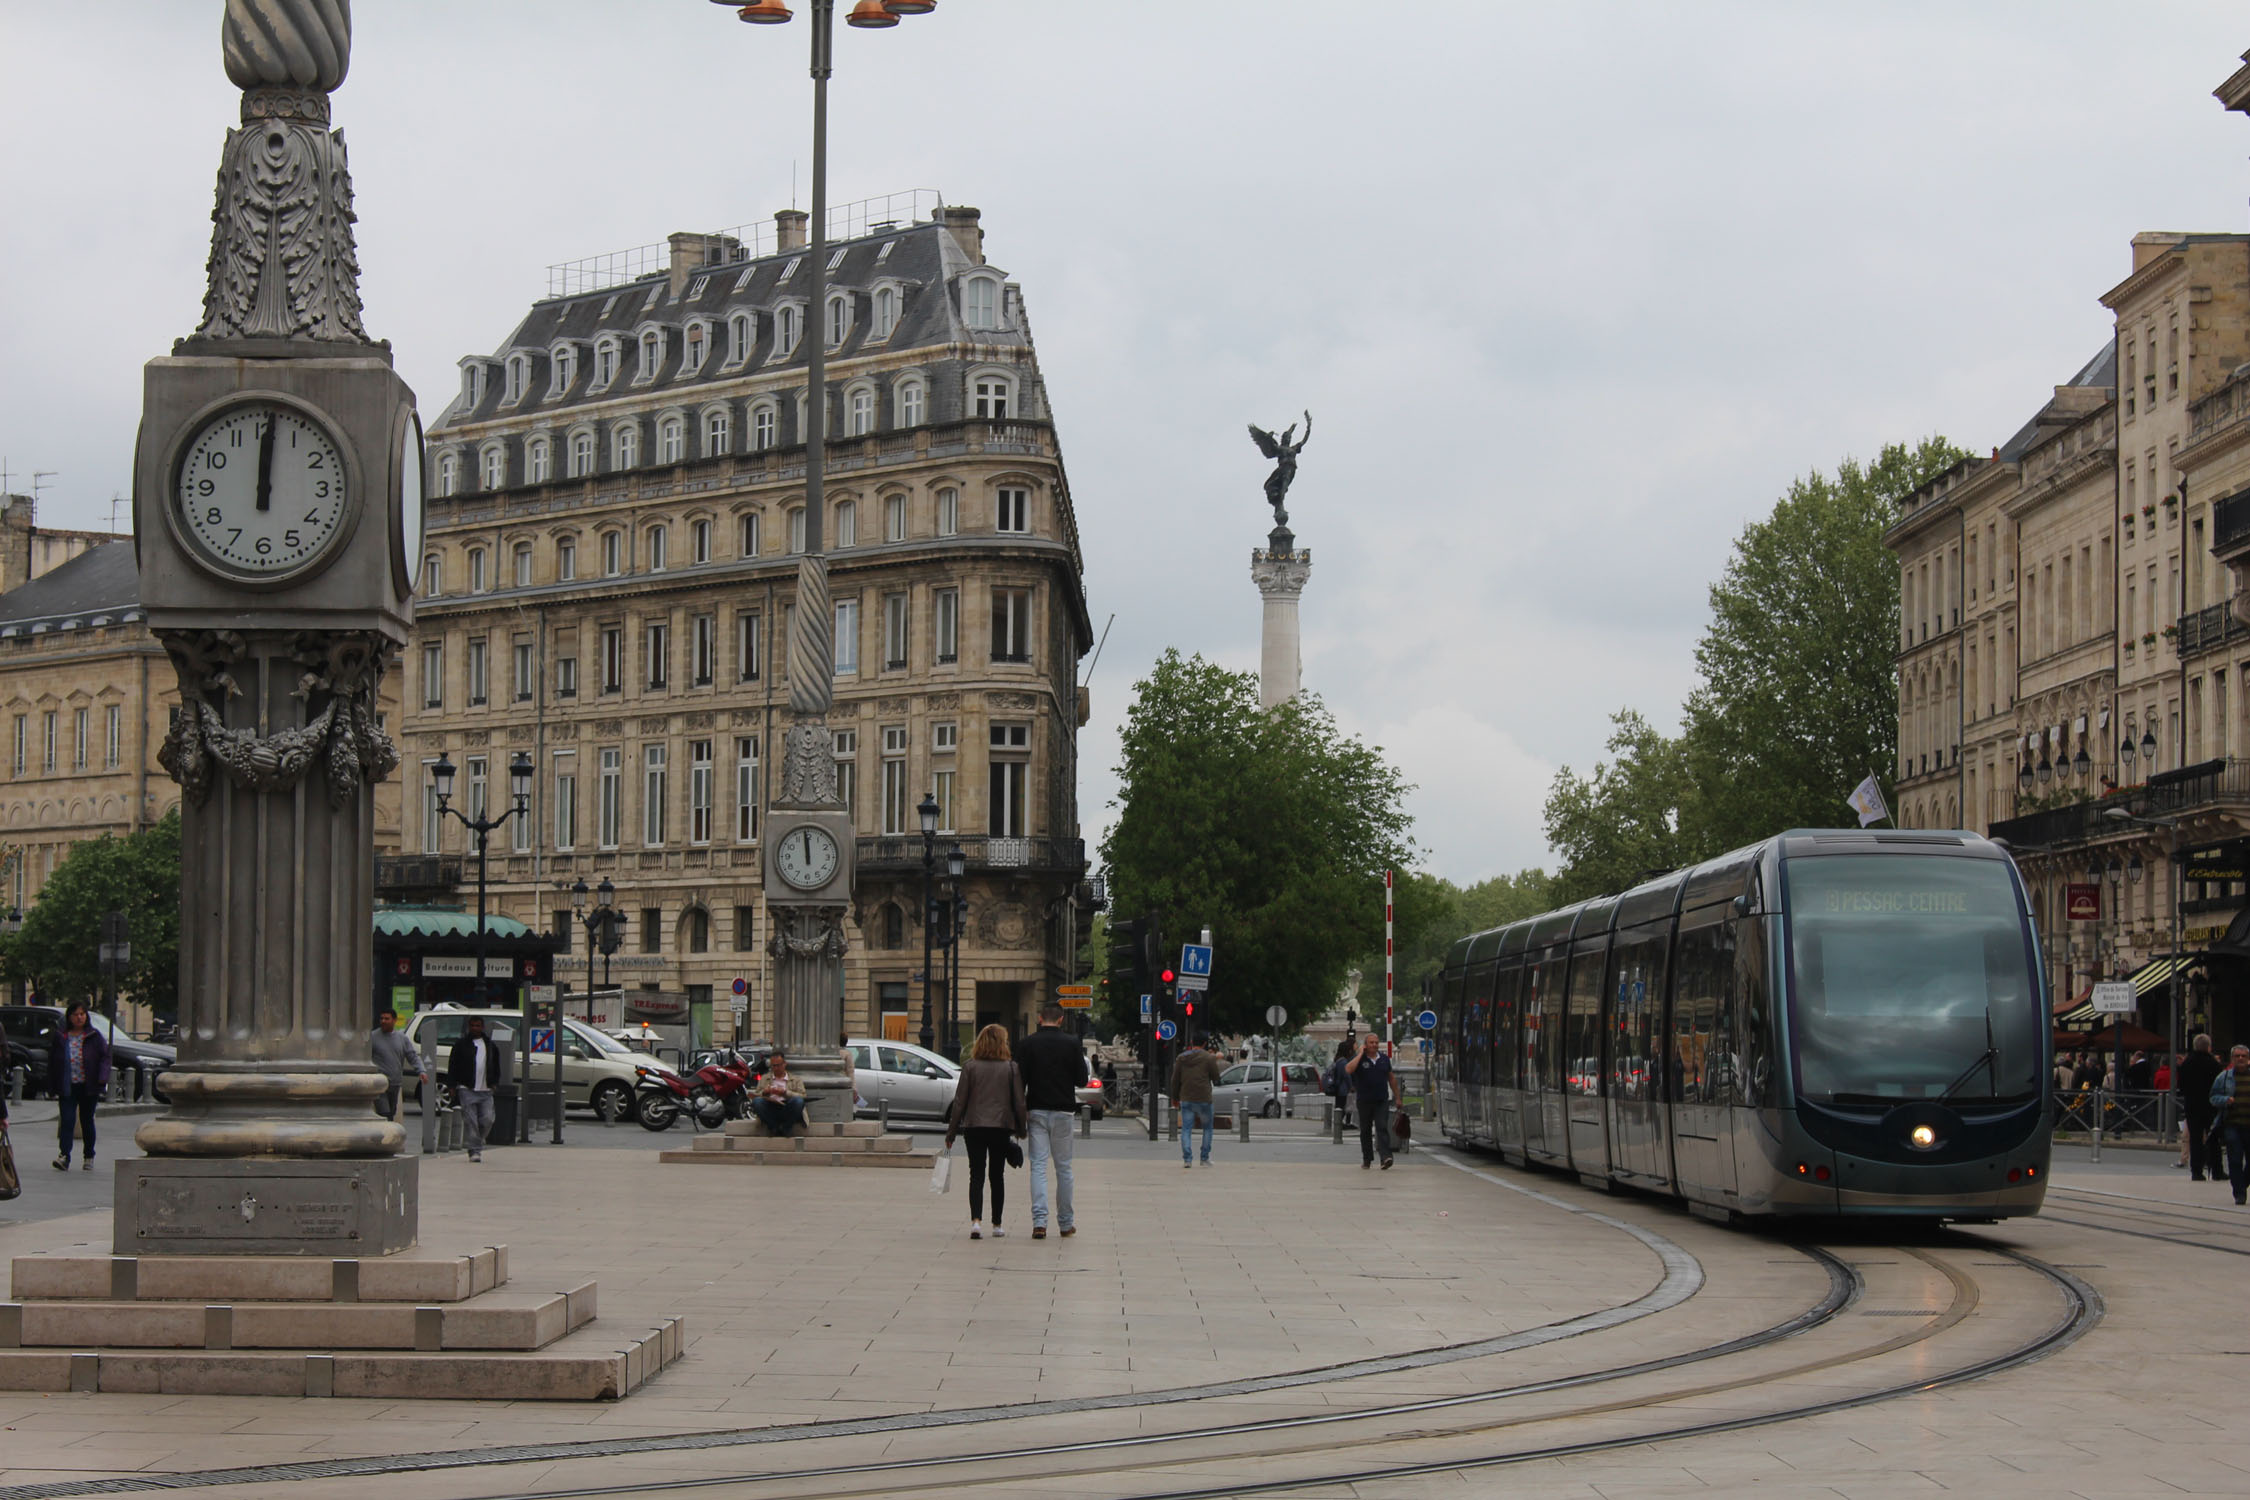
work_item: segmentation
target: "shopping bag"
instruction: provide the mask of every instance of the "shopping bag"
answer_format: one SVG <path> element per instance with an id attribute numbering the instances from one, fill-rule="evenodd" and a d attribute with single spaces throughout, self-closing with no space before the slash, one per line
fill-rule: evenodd
<path id="1" fill-rule="evenodd" d="M 19 1196 L 21 1191 L 21 1181 L 15 1164 L 9 1139 L 4 1127 L 0 1127 L 0 1201 L 10 1200 Z"/>
<path id="2" fill-rule="evenodd" d="M 953 1160 L 949 1150 L 937 1156 L 934 1162 L 929 1186 L 932 1194 L 941 1195 L 949 1191 L 952 1172 Z"/>
<path id="3" fill-rule="evenodd" d="M 1394 1140 L 1402 1142 L 1410 1140 L 1412 1132 L 1411 1118 L 1405 1110 L 1398 1110 L 1392 1123 L 1392 1133 Z"/>

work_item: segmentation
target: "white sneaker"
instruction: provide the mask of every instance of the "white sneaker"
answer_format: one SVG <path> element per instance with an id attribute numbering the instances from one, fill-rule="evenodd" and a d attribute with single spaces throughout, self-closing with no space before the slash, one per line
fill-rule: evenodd
<path id="1" fill-rule="evenodd" d="M 980 1240 L 982 1237 L 982 1230 L 981 1221 L 977 1221 L 973 1220 L 972 1223 L 969 1237 L 973 1240 Z"/>
<path id="2" fill-rule="evenodd" d="M 1005 1232 L 1003 1228 L 996 1223 L 992 1229 L 992 1235 L 995 1239 L 1005 1237 Z"/>

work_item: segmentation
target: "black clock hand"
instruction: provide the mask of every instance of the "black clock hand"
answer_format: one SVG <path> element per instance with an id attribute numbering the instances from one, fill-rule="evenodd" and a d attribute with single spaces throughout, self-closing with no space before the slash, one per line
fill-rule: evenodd
<path id="1" fill-rule="evenodd" d="M 275 438 L 274 421 L 269 417 L 264 425 L 260 440 L 259 464 L 255 508 L 262 513 L 271 509 L 272 471 Z"/>

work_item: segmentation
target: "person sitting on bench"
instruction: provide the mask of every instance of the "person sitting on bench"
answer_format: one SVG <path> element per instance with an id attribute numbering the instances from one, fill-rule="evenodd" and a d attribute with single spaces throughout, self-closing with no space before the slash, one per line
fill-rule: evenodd
<path id="1" fill-rule="evenodd" d="M 806 1100 L 802 1084 L 788 1073 L 787 1060 L 783 1052 L 776 1050 L 768 1056 L 768 1069 L 758 1096 L 752 1103 L 752 1110 L 772 1136 L 788 1136 L 794 1128 L 806 1122 Z"/>

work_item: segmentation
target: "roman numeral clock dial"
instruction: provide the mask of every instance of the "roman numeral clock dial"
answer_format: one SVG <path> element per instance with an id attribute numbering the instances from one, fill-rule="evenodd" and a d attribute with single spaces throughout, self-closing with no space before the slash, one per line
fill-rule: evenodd
<path id="1" fill-rule="evenodd" d="M 223 410 L 193 430 L 182 450 L 174 482 L 174 511 L 180 534 L 207 565 L 222 574 L 248 580 L 275 580 L 299 574 L 321 559 L 343 533 L 349 499 L 347 473 L 339 443 L 320 422 L 290 406 L 256 401 Z"/>

